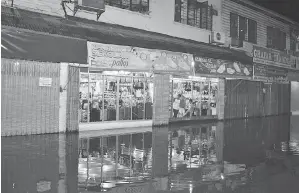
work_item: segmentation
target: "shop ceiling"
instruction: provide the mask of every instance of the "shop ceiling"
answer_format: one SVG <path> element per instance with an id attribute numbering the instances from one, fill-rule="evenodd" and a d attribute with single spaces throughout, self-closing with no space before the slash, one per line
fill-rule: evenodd
<path id="1" fill-rule="evenodd" d="M 2 21 L 1 25 L 27 29 L 42 32 L 78 38 L 89 41 L 102 43 L 122 45 L 132 46 L 153 49 L 167 50 L 177 52 L 189 53 L 207 57 L 217 58 L 227 60 L 235 60 L 250 64 L 252 63 L 252 58 L 245 54 L 244 52 L 216 46 L 196 41 L 183 39 L 161 34 L 133 28 L 125 27 L 119 25 L 103 23 L 76 17 L 68 17 L 67 19 L 60 17 L 52 16 L 20 9 L 11 8 L 2 6 L 1 11 Z"/>

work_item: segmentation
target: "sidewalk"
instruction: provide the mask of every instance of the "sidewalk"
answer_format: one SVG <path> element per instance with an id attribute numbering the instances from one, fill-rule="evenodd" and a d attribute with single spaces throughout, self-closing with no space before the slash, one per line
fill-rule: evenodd
<path id="1" fill-rule="evenodd" d="M 136 120 L 132 121 L 131 120 L 127 121 L 119 121 L 107 122 L 87 123 L 80 123 L 79 126 L 79 138 L 92 137 L 102 136 L 109 135 L 116 135 L 128 133 L 147 132 L 151 132 L 152 130 L 152 120 Z"/>

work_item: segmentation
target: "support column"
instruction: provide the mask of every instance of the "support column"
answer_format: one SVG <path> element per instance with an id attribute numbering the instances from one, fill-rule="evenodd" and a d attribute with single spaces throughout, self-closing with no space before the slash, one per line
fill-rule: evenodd
<path id="1" fill-rule="evenodd" d="M 153 109 L 153 125 L 155 126 L 168 125 L 169 121 L 169 100 L 170 88 L 169 84 L 170 80 L 170 75 L 159 74 L 155 74 L 154 77 L 154 91 L 153 96 L 154 100 Z"/>
<path id="2" fill-rule="evenodd" d="M 218 101 L 216 105 L 217 105 L 217 110 L 218 120 L 223 120 L 224 118 L 225 101 L 225 79 L 219 79 L 218 88 Z"/>
<path id="3" fill-rule="evenodd" d="M 68 72 L 69 72 L 67 63 L 61 63 L 60 66 L 60 87 L 59 104 L 59 132 L 66 132 L 66 128 L 67 112 L 67 89 L 66 89 L 68 82 Z"/>
<path id="4" fill-rule="evenodd" d="M 164 176 L 168 174 L 168 127 L 166 126 L 164 127 L 153 127 L 152 134 L 152 176 L 155 177 L 159 177 Z"/>

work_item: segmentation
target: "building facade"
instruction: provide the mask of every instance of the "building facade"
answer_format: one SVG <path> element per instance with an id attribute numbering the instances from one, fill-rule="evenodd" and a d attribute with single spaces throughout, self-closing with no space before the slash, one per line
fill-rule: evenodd
<path id="1" fill-rule="evenodd" d="M 254 73 L 251 81 L 243 82 L 236 80 L 230 80 L 226 85 L 226 94 L 228 98 L 226 105 L 225 115 L 229 118 L 238 117 L 241 113 L 244 117 L 248 116 L 282 114 L 290 112 L 290 101 L 291 87 L 295 82 L 290 85 L 290 81 L 299 81 L 299 76 L 298 72 L 299 66 L 299 51 L 298 47 L 299 27 L 299 23 L 291 20 L 279 14 L 248 1 L 242 0 L 222 0 L 222 31 L 225 36 L 225 46 L 244 51 L 248 55 L 252 57 L 253 61 Z M 240 86 L 248 89 L 243 89 L 236 85 Z M 294 87 L 291 91 L 294 92 Z"/>
<path id="2" fill-rule="evenodd" d="M 16 1 L 2 0 L 2 26 L 5 30 L 1 59 L 16 64 L 17 60 L 44 62 L 53 62 L 60 65 L 59 82 L 55 88 L 61 91 L 58 96 L 61 105 L 52 112 L 60 120 L 57 127 L 67 129 L 54 129 L 36 133 L 42 133 L 73 130 L 79 121 L 85 128 L 94 129 L 109 123 L 115 126 L 131 125 L 140 126 L 161 125 L 184 120 L 217 119 L 249 117 L 289 113 L 289 93 L 290 87 L 286 77 L 291 71 L 296 78 L 297 70 L 291 70 L 297 66 L 295 54 L 289 59 L 291 51 L 283 51 L 284 60 L 274 61 L 270 58 L 258 58 L 261 54 L 252 55 L 254 50 L 265 53 L 268 38 L 272 49 L 287 49 L 293 49 L 294 41 L 290 39 L 291 27 L 295 33 L 298 25 L 293 21 L 283 22 L 282 16 L 275 16 L 281 19 L 271 19 L 269 15 L 278 15 L 267 11 L 267 16 L 259 17 L 241 14 L 252 9 L 254 13 L 259 14 L 255 5 L 225 0 L 194 1 L 186 0 L 94 0 L 64 1 L 58 0 L 34 1 L 20 0 Z M 271 21 L 271 30 L 280 37 L 286 37 L 284 41 L 273 41 L 276 37 L 267 38 L 263 23 L 267 20 Z M 9 130 L 2 135 L 13 135 L 11 131 L 18 127 L 10 117 L 4 114 Z M 31 43 L 19 42 L 20 38 L 12 39 L 12 34 L 34 39 Z M 261 68 L 265 66 L 273 66 L 284 72 L 284 76 L 269 75 L 271 70 L 277 74 L 278 69 Z M 56 37 L 62 37 L 71 41 L 61 47 Z M 41 50 L 41 42 L 50 44 L 44 46 L 46 51 Z M 41 125 L 37 120 L 37 127 L 47 125 L 45 120 Z M 248 93 L 259 93 L 255 96 L 248 97 Z M 259 65 L 261 59 L 268 65 Z M 177 100 L 179 96 L 183 97 L 180 104 Z M 25 129 L 20 134 L 31 133 Z M 33 114 L 32 119 L 41 120 Z M 43 76 L 35 80 L 45 80 Z M 8 94 L 5 100 L 10 101 Z M 266 100 L 271 102 L 265 106 Z M 254 74 L 260 69 L 260 74 Z M 282 32 L 275 30 L 278 27 Z M 72 51 L 76 47 L 76 53 Z"/>

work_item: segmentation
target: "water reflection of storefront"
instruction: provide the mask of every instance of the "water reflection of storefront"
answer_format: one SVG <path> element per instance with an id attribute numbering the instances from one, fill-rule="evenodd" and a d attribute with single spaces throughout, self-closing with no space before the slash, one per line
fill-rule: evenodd
<path id="1" fill-rule="evenodd" d="M 89 67 L 81 68 L 80 93 L 80 98 L 81 122 L 97 122 L 108 121 L 131 120 L 139 120 L 152 119 L 154 108 L 153 104 L 154 92 L 154 86 L 155 74 L 172 74 L 181 73 L 189 74 L 191 71 L 192 56 L 187 54 L 177 53 L 168 51 L 154 50 L 125 46 L 112 45 L 88 42 L 88 59 Z M 156 87 L 157 93 L 161 92 Z"/>
<path id="2" fill-rule="evenodd" d="M 176 130 L 170 133 L 169 144 L 170 142 L 169 149 L 169 159 L 170 171 L 180 170 L 186 168 L 198 168 L 201 166 L 206 165 L 217 164 L 218 160 L 222 160 L 222 158 L 217 158 L 216 153 L 218 150 L 216 146 L 216 138 L 216 134 L 217 126 L 212 124 L 207 124 L 209 125 L 204 125 L 200 127 Z M 217 136 L 218 139 L 224 136 Z"/>
<path id="3" fill-rule="evenodd" d="M 151 146 L 152 134 L 149 132 L 145 133 L 125 134 L 110 136 L 102 136 L 94 138 L 86 138 L 80 139 L 79 148 L 79 187 L 84 188 L 88 187 L 88 189 L 107 189 L 117 186 L 115 185 L 144 181 L 150 177 L 151 173 L 150 169 L 151 167 Z"/>

